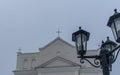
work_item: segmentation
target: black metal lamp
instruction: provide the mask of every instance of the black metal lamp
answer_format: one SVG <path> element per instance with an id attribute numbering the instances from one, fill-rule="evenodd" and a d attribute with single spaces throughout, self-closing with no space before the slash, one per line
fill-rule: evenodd
<path id="1" fill-rule="evenodd" d="M 114 49 L 115 47 L 116 49 L 117 44 L 109 39 L 109 38 L 108 36 L 106 41 L 102 43 L 102 47 L 105 48 L 110 51 Z"/>
<path id="2" fill-rule="evenodd" d="M 90 33 L 86 31 L 81 29 L 81 27 L 79 27 L 79 30 L 73 33 L 72 36 L 72 42 L 73 40 L 76 44 L 76 46 L 77 54 L 82 57 L 86 54 L 87 46 L 87 42 L 89 39 L 89 37 Z"/>
<path id="3" fill-rule="evenodd" d="M 104 42 L 102 42 L 102 48 L 104 48 L 108 50 L 109 51 L 111 51 L 116 48 L 117 44 L 109 39 L 109 37 L 106 38 L 108 39 Z M 114 60 L 115 56 L 115 52 L 114 52 L 110 54 L 107 60 L 108 60 L 109 68 L 110 71 L 112 71 L 112 64 Z"/>
<path id="4" fill-rule="evenodd" d="M 76 44 L 76 48 L 78 56 L 79 59 L 80 57 L 80 63 L 82 63 L 83 65 L 84 61 L 86 61 L 92 65 L 93 66 L 97 68 L 100 68 L 101 67 L 103 74 L 104 75 L 110 75 L 110 71 L 112 70 L 112 65 L 116 60 L 120 51 L 120 44 L 118 47 L 117 44 L 109 39 L 109 37 L 107 37 L 107 41 L 103 42 L 105 41 L 102 41 L 101 49 L 99 55 L 85 55 L 87 50 L 87 42 L 89 39 L 89 37 L 90 33 L 86 31 L 81 29 L 81 26 L 78 31 L 74 32 L 72 35 L 72 42 L 73 40 Z M 115 39 L 119 44 L 120 42 L 120 13 L 117 13 L 117 11 L 115 8 L 114 12 L 115 10 L 115 14 L 109 18 L 109 20 L 107 24 L 107 26 L 108 26 L 112 29 Z M 93 61 L 90 60 L 92 59 Z"/>
<path id="5" fill-rule="evenodd" d="M 120 43 L 120 13 L 117 12 L 117 9 L 113 10 L 115 11 L 115 14 L 110 17 L 108 21 L 107 26 L 109 26 L 111 28 L 116 41 L 116 42 Z"/>

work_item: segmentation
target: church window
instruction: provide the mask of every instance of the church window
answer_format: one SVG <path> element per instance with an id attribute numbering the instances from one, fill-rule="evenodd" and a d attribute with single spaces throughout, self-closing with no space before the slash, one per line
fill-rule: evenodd
<path id="1" fill-rule="evenodd" d="M 26 59 L 24 59 L 23 64 L 23 68 L 26 69 L 28 68 L 28 60 Z"/>
<path id="2" fill-rule="evenodd" d="M 32 63 L 31 66 L 33 69 L 36 65 L 36 59 L 32 59 Z"/>

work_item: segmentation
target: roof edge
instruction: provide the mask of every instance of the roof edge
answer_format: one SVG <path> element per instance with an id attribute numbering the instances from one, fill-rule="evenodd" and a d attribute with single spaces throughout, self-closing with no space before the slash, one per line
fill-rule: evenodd
<path id="1" fill-rule="evenodd" d="M 74 48 L 74 47 L 76 47 L 71 44 L 62 39 L 63 38 L 58 37 L 56 38 L 52 41 L 43 47 L 39 48 L 39 51 L 43 50 L 47 47 L 53 43 L 58 40 L 60 40 L 65 43 Z"/>

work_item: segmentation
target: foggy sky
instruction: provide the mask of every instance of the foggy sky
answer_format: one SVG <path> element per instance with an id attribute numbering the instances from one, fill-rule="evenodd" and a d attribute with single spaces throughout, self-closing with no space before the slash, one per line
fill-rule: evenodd
<path id="1" fill-rule="evenodd" d="M 77 30 L 79 26 L 91 33 L 90 35 L 90 39 L 88 43 L 88 49 L 98 49 L 100 44 L 102 40 L 106 40 L 106 36 L 110 36 L 110 39 L 114 40 L 114 38 L 111 31 L 109 27 L 106 26 L 108 20 L 110 16 L 114 14 L 114 9 L 117 8 L 119 13 L 120 11 L 120 0 L 0 0 L 0 46 L 1 44 L 0 49 L 1 50 L 0 55 L 0 74 L 3 75 L 13 75 L 12 71 L 15 70 L 16 66 L 16 53 L 20 47 L 22 48 L 22 52 L 37 52 L 39 48 L 44 46 L 53 40 L 57 37 L 57 33 L 55 32 L 59 29 L 62 33 L 60 35 L 61 38 L 72 44 L 74 44 L 71 40 L 71 34 Z M 115 64 L 113 64 L 113 69 L 111 75 L 118 75 L 120 70 L 120 58 L 119 56 Z"/>

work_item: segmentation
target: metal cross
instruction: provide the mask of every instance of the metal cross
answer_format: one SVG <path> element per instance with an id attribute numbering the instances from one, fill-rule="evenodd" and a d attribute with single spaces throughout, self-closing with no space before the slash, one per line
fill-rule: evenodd
<path id="1" fill-rule="evenodd" d="M 55 33 L 58 33 L 58 37 L 59 37 L 61 32 L 58 28 L 58 31 Z"/>

